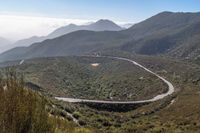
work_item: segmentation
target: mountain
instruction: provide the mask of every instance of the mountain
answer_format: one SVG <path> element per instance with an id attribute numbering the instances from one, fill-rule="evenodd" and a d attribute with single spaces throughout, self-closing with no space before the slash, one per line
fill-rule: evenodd
<path id="1" fill-rule="evenodd" d="M 191 56 L 191 54 L 195 51 L 196 55 L 200 54 L 200 52 L 197 54 L 200 35 L 200 30 L 198 27 L 200 24 L 200 13 L 181 13 L 163 12 L 144 21 L 140 23 L 135 25 L 126 31 L 123 31 L 127 34 L 131 34 L 131 35 L 134 39 L 130 42 L 124 45 L 123 45 L 122 49 L 140 54 L 154 55 L 161 54 L 165 54 L 170 55 L 176 57 L 186 57 Z"/>
<path id="2" fill-rule="evenodd" d="M 159 34 L 170 34 L 186 27 L 189 25 L 196 23 L 198 23 L 200 20 L 200 13 L 179 13 L 167 12 L 163 12 L 161 13 L 160 13 L 147 19 L 146 20 L 134 25 L 126 31 L 128 34 L 132 34 L 132 35 L 135 39 L 142 38 L 143 38 L 150 35 Z"/>
<path id="3" fill-rule="evenodd" d="M 0 55 L 0 61 L 8 60 L 23 59 L 38 57 L 61 56 L 86 54 L 95 52 L 115 49 L 119 50 L 126 51 L 133 53 L 149 55 L 158 55 L 162 54 L 175 57 L 194 58 L 198 57 L 200 53 L 199 47 L 200 29 L 198 28 L 200 25 L 200 13 L 184 13 L 162 12 L 144 21 L 134 25 L 128 29 L 120 31 L 103 31 L 99 32 L 91 31 L 78 31 L 67 34 L 57 38 L 44 41 L 43 42 L 34 44 L 29 47 L 25 47 L 21 48 L 13 49 L 4 53 Z M 101 21 L 98 22 L 101 23 Z"/>
<path id="4" fill-rule="evenodd" d="M 20 40 L 13 44 L 13 46 L 28 46 L 34 43 L 41 42 L 47 39 L 50 39 L 58 37 L 68 33 L 80 30 L 84 30 L 97 31 L 118 31 L 124 29 L 122 28 L 113 22 L 109 20 L 104 20 L 102 19 L 94 23 L 86 25 L 80 25 L 70 24 L 66 26 L 61 27 L 57 29 L 48 35 L 46 36 L 41 37 L 35 36 L 26 39 Z"/>
<path id="5" fill-rule="evenodd" d="M 102 19 L 100 20 L 95 23 L 94 23 L 87 25 L 80 25 L 80 26 L 73 24 L 68 25 L 60 28 L 56 30 L 50 34 L 49 34 L 47 38 L 53 38 L 58 37 L 65 34 L 76 31 L 81 30 L 97 31 L 119 31 L 123 29 L 124 28 L 122 28 L 113 22 L 109 20 L 104 20 Z"/>
<path id="6" fill-rule="evenodd" d="M 5 51 L 8 50 L 11 43 L 10 41 L 2 37 L 0 37 L 0 53 Z"/>
<path id="7" fill-rule="evenodd" d="M 17 47 L 18 46 L 28 46 L 34 43 L 41 42 L 45 40 L 46 38 L 47 37 L 42 37 L 35 36 L 25 39 L 20 40 L 14 43 L 13 46 Z"/>
<path id="8" fill-rule="evenodd" d="M 114 47 L 119 46 L 124 43 L 127 39 L 127 36 L 124 35 L 119 32 L 109 31 L 96 32 L 94 31 L 77 31 L 62 36 L 54 39 L 49 39 L 44 41 L 40 43 L 36 43 L 28 47 L 18 47 L 5 52 L 1 54 L 0 55 L 0 61 L 7 60 L 26 59 L 38 57 L 43 57 L 60 56 L 75 55 L 79 55 L 91 53 L 102 50 L 110 49 Z"/>

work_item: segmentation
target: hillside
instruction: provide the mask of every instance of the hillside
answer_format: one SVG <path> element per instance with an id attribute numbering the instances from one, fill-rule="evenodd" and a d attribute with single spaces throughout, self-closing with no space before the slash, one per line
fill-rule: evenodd
<path id="1" fill-rule="evenodd" d="M 78 98 L 106 100 L 142 100 L 151 98 L 166 91 L 167 87 L 163 82 L 156 77 L 141 69 L 135 66 L 128 62 L 104 58 L 82 57 L 59 57 L 55 58 L 44 58 L 40 59 L 26 60 L 21 66 L 16 66 L 18 71 L 22 73 L 23 71 L 26 82 L 30 82 L 42 88 L 42 91 L 46 92 L 51 95 L 56 96 L 64 96 Z M 99 63 L 99 66 L 92 66 L 92 63 Z"/>
<path id="2" fill-rule="evenodd" d="M 57 29 L 51 33 L 49 35 L 40 37 L 36 36 L 35 36 L 25 39 L 20 40 L 14 43 L 13 46 L 17 47 L 22 46 L 30 46 L 31 44 L 41 42 L 47 39 L 51 39 L 70 33 L 76 31 L 82 30 L 97 31 L 119 31 L 123 29 L 124 28 L 122 28 L 113 22 L 109 20 L 103 20 L 103 19 L 88 25 L 79 25 L 71 24 L 61 27 Z"/>
<path id="3" fill-rule="evenodd" d="M 78 31 L 76 32 L 70 33 L 54 39 L 48 40 L 46 40 L 41 43 L 36 43 L 28 47 L 23 47 L 15 48 L 3 53 L 0 56 L 0 61 L 7 60 L 26 59 L 38 57 L 46 57 L 59 56 L 76 55 L 80 55 L 84 54 L 93 53 L 101 50 L 108 49 L 119 46 L 125 41 L 127 40 L 127 36 L 124 35 L 118 32 L 117 33 L 112 31 L 97 32 L 91 31 Z"/>
<path id="4" fill-rule="evenodd" d="M 87 25 L 79 25 L 81 26 L 73 24 L 72 24 L 59 28 L 48 35 L 47 38 L 55 38 L 63 35 L 68 33 L 80 30 L 98 31 L 119 31 L 123 29 L 124 28 L 122 28 L 113 22 L 109 20 L 104 20 L 102 19 L 94 23 Z"/>
<path id="5" fill-rule="evenodd" d="M 158 55 L 162 54 L 175 57 L 194 58 L 198 57 L 199 53 L 199 35 L 200 13 L 182 13 L 162 12 L 140 23 L 134 25 L 130 28 L 126 30 L 120 31 L 103 31 L 99 32 L 91 31 L 78 31 L 68 34 L 62 36 L 57 38 L 44 41 L 43 42 L 34 44 L 28 47 L 19 48 L 10 50 L 0 55 L 0 61 L 22 59 L 41 57 L 63 56 L 72 55 L 79 55 L 91 53 L 113 49 L 127 51 L 133 53 L 149 55 Z"/>
<path id="6" fill-rule="evenodd" d="M 199 42 L 198 37 L 199 39 L 200 33 L 199 27 L 200 23 L 200 13 L 173 13 L 165 12 L 156 16 L 145 21 L 140 24 L 138 24 L 129 29 L 129 32 L 140 29 L 140 34 L 144 36 L 143 37 L 134 34 L 132 35 L 137 37 L 135 38 L 140 38 L 138 39 L 132 40 L 132 41 L 122 46 L 123 51 L 124 50 L 129 51 L 141 54 L 151 55 L 164 54 L 169 55 L 175 57 L 181 57 L 194 58 L 198 56 L 199 54 L 198 46 Z M 146 27 L 142 29 L 140 27 Z"/>
<path id="7" fill-rule="evenodd" d="M 177 12 L 179 13 L 169 12 L 162 12 L 145 20 L 139 23 L 134 25 L 130 28 L 124 31 L 125 33 L 130 34 L 137 40 L 137 39 L 142 38 L 149 36 L 158 35 L 160 36 L 174 33 L 181 29 L 183 29 L 190 25 L 200 22 L 200 13 L 183 13 Z"/>
<path id="8" fill-rule="evenodd" d="M 2 71 L 1 70 L 0 85 L 0 132 L 3 133 L 9 132 L 10 133 L 23 133 L 21 132 L 28 133 L 63 133 L 67 131 L 71 133 L 90 132 L 88 133 L 92 132 L 88 129 L 78 127 L 74 122 L 73 124 L 71 117 L 67 116 L 60 116 L 61 112 L 57 106 L 48 98 L 38 92 L 33 90 L 25 85 L 22 73 L 18 73 L 12 68 L 6 68 L 6 70 Z"/>
<path id="9" fill-rule="evenodd" d="M 137 132 L 135 133 L 148 132 L 171 132 L 175 131 L 180 132 L 199 132 L 199 110 L 200 112 L 199 91 L 200 82 L 199 77 L 200 67 L 197 65 L 190 62 L 171 59 L 163 57 L 154 57 L 125 54 L 118 53 L 118 56 L 130 58 L 145 66 L 155 72 L 172 82 L 176 89 L 176 91 L 174 95 L 165 99 L 139 107 L 133 110 L 125 112 L 116 112 L 116 110 L 112 112 L 100 110 L 79 104 L 74 104 L 58 101 L 52 98 L 53 107 L 50 111 L 50 114 L 62 116 L 62 119 L 69 119 L 67 112 L 74 116 L 82 127 L 87 127 L 94 130 L 93 132 L 106 133 L 116 133 L 114 132 L 124 133 Z M 104 60 L 94 60 L 86 58 L 74 57 L 64 57 L 60 58 L 47 58 L 28 60 L 23 63 L 17 70 L 24 70 L 26 82 L 29 78 L 34 84 L 42 79 L 41 84 L 36 83 L 43 87 L 49 84 L 53 86 L 57 83 L 61 84 L 56 86 L 61 89 L 63 84 L 69 87 L 71 82 L 73 84 L 78 88 L 76 95 L 72 95 L 68 92 L 66 93 L 62 90 L 62 94 L 66 95 L 84 97 L 85 94 L 91 96 L 88 90 L 85 90 L 77 85 L 87 85 L 83 83 L 84 79 L 91 76 L 93 80 L 98 74 L 102 75 L 98 78 L 106 79 L 99 83 L 106 86 L 105 87 L 107 91 L 112 86 L 107 86 L 106 82 L 115 81 L 122 85 L 126 85 L 117 78 L 122 77 L 125 79 L 130 78 L 131 82 L 135 83 L 135 78 L 140 77 L 144 74 L 145 76 L 143 80 L 147 78 L 149 83 L 151 82 L 156 83 L 155 79 L 149 80 L 148 75 L 140 70 L 134 68 L 134 66 L 130 66 L 124 62 L 123 63 L 102 59 Z M 87 65 L 94 62 L 102 62 L 98 69 Z M 110 67 L 106 71 L 103 66 Z M 127 90 L 125 91 L 122 89 L 123 92 L 128 92 L 129 95 L 131 92 Z M 116 96 L 120 96 L 121 93 L 116 93 Z M 133 77 L 129 75 L 130 73 L 135 75 Z M 48 86 L 48 92 L 52 91 Z M 101 81 L 97 78 L 95 78 L 96 81 Z M 55 95 L 48 95 L 50 98 Z M 111 73 L 113 78 L 109 78 Z M 130 84 L 130 86 L 135 86 L 135 84 Z M 115 67 L 110 68 L 112 64 Z M 141 87 L 142 84 L 136 84 Z M 70 88 L 70 86 L 68 90 L 74 91 Z M 72 82 L 75 77 L 76 81 Z M 121 88 L 116 89 L 112 88 L 113 90 L 117 90 Z M 125 72 L 125 76 L 121 74 Z M 106 98 L 108 97 L 102 97 L 102 99 Z M 90 81 L 89 79 L 84 81 Z M 42 89 L 46 91 L 44 87 Z"/>
<path id="10" fill-rule="evenodd" d="M 30 46 L 31 44 L 41 42 L 47 39 L 49 39 L 44 36 L 41 37 L 35 36 L 32 37 L 28 38 L 20 40 L 19 40 L 12 45 L 15 47 L 26 46 Z"/>
<path id="11" fill-rule="evenodd" d="M 176 89 L 176 93 L 172 96 L 160 101 L 143 106 L 131 111 L 123 112 L 115 112 L 101 111 L 84 106 L 73 104 L 76 106 L 73 110 L 74 116 L 78 116 L 78 120 L 85 126 L 97 128 L 97 132 L 108 133 L 113 133 L 117 132 L 122 133 L 128 133 L 133 132 L 137 133 L 146 132 L 187 132 L 198 132 L 200 127 L 199 122 L 199 110 L 200 112 L 199 104 L 200 106 L 199 97 L 199 87 L 200 83 L 198 79 L 200 70 L 199 66 L 189 62 L 185 61 L 180 61 L 172 59 L 167 59 L 163 57 L 159 57 L 137 56 L 132 56 L 128 55 L 123 55 L 136 61 L 157 73 L 168 79 L 172 82 Z M 61 106 L 65 107 L 68 103 L 60 103 Z"/>

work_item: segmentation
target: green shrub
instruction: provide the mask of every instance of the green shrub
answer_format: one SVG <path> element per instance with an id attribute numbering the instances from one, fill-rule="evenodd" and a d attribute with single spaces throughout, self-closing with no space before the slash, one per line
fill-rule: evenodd
<path id="1" fill-rule="evenodd" d="M 8 70 L 6 73 L 6 79 L 1 79 L 0 82 L 0 132 L 7 133 L 49 133 L 54 132 L 53 126 L 50 124 L 48 114 L 45 110 L 45 101 L 42 97 L 35 93 L 25 88 L 24 87 L 23 78 L 19 79 L 17 77 L 16 72 L 12 70 Z"/>

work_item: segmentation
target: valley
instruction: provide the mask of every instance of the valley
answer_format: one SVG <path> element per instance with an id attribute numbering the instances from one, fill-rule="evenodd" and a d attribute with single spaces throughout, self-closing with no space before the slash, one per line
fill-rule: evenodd
<path id="1" fill-rule="evenodd" d="M 199 81 L 195 82 L 198 78 L 200 67 L 190 62 L 176 61 L 178 60 L 157 57 L 135 56 L 125 55 L 123 54 L 124 57 L 131 58 L 142 64 L 146 66 L 160 75 L 165 77 L 171 81 L 176 89 L 175 93 L 171 96 L 167 97 L 162 100 L 158 101 L 136 108 L 136 109 L 123 112 L 113 112 L 102 110 L 97 110 L 84 105 L 85 104 L 77 104 L 62 102 L 58 106 L 62 106 L 61 110 L 71 110 L 74 115 L 79 114 L 78 121 L 87 127 L 96 127 L 95 132 L 139 132 L 137 133 L 146 131 L 153 132 L 164 132 L 181 131 L 186 132 L 190 131 L 197 132 L 199 125 L 197 124 L 199 120 L 199 113 L 193 113 L 189 111 L 192 109 L 198 112 L 199 108 L 198 109 L 199 102 L 198 97 L 199 85 Z"/>
<path id="2" fill-rule="evenodd" d="M 23 64 L 17 66 L 17 71 L 24 73 L 25 78 L 27 82 L 30 82 L 39 86 L 45 91 L 54 96 L 65 96 L 69 97 L 80 98 L 106 100 L 140 100 L 144 97 L 147 99 L 156 96 L 156 94 L 160 94 L 168 91 L 167 85 L 158 78 L 150 73 L 146 72 L 140 68 L 126 61 L 118 60 L 114 58 L 101 57 L 90 57 L 86 56 L 80 57 L 73 56 L 75 57 L 62 57 L 42 59 L 25 60 Z M 94 68 L 90 64 L 97 61 L 100 65 Z M 122 93 L 125 89 L 126 91 Z"/>
<path id="3" fill-rule="evenodd" d="M 126 25 L 130 23 L 126 22 L 116 22 L 106 19 L 100 19 L 84 24 L 71 24 L 69 19 L 57 19 L 56 23 L 47 23 L 53 29 L 50 33 L 43 36 L 35 36 L 16 41 L 12 46 L 18 46 L 0 53 L 0 133 L 111 133 L 200 133 L 200 38 L 200 12 L 177 12 L 163 11 L 134 24 L 127 28 L 123 28 L 119 25 Z M 11 42 L 5 38 L 0 38 L 1 47 L 8 46 Z M 82 21 L 73 19 L 77 23 Z M 43 21 L 40 25 L 47 25 Z M 55 29 L 58 25 L 65 25 Z M 32 24 L 31 28 L 35 28 Z"/>
<path id="4" fill-rule="evenodd" d="M 100 58 L 104 57 L 103 58 L 115 59 L 120 60 L 127 61 L 141 68 L 157 77 L 163 81 L 168 87 L 168 89 L 166 93 L 160 94 L 152 98 L 147 100 L 133 101 L 105 101 L 95 100 L 81 99 L 77 99 L 60 97 L 55 97 L 56 99 L 61 100 L 68 102 L 77 103 L 93 103 L 110 104 L 134 104 L 147 103 L 152 102 L 163 99 L 164 98 L 169 95 L 170 95 L 175 91 L 173 85 L 168 81 L 162 77 L 153 72 L 145 67 L 132 60 L 125 58 L 118 57 L 106 56 L 95 56 L 99 58 Z M 143 77 L 142 77 L 139 79 L 143 79 Z M 94 55 L 93 57 L 95 57 Z M 110 96 L 111 98 L 111 95 Z"/>
<path id="5" fill-rule="evenodd" d="M 119 76 L 114 75 L 120 72 L 120 78 L 122 73 L 126 73 L 125 77 L 131 77 L 121 81 L 121 85 L 127 85 L 128 81 L 130 88 L 127 94 L 134 92 L 134 88 L 131 88 L 136 82 L 141 88 L 141 84 L 151 84 L 153 89 L 158 87 L 168 89 L 161 81 L 159 85 L 155 77 L 139 68 L 125 61 L 121 61 L 104 58 L 84 57 L 76 56 L 66 57 L 40 58 L 28 60 L 25 60 L 23 64 L 19 65 L 20 61 L 14 62 L 17 71 L 24 71 L 24 76 L 26 81 L 37 85 L 41 89 L 40 92 L 47 96 L 51 104 L 47 109 L 52 115 L 65 117 L 64 118 L 69 121 L 74 121 L 78 122 L 78 125 L 91 129 L 92 127 L 92 132 L 130 132 L 157 131 L 169 132 L 174 130 L 187 132 L 188 131 L 198 131 L 198 113 L 191 113 L 189 109 L 194 109 L 194 112 L 198 112 L 199 108 L 198 109 L 199 102 L 198 98 L 199 84 L 198 80 L 200 69 L 198 65 L 193 62 L 185 60 L 182 61 L 163 57 L 159 57 L 135 55 L 118 51 L 111 54 L 111 56 L 117 55 L 126 58 L 131 59 L 148 68 L 163 77 L 170 80 L 170 82 L 175 86 L 175 93 L 161 100 L 139 106 L 136 109 L 133 105 L 131 108 L 123 105 L 114 106 L 116 111 L 103 110 L 100 108 L 112 109 L 110 105 L 103 104 L 97 108 L 94 106 L 88 106 L 84 104 L 70 103 L 56 100 L 54 96 L 65 96 L 69 97 L 107 100 L 111 100 L 108 93 L 97 93 L 94 98 L 95 92 L 90 95 L 89 90 L 78 89 L 73 92 L 70 88 L 66 94 L 67 90 L 65 87 L 61 92 L 57 89 L 62 81 L 55 81 L 56 78 L 50 79 L 51 76 L 44 78 L 44 76 L 49 75 L 53 72 L 53 75 L 57 75 L 61 76 L 61 72 L 64 75 L 70 75 L 69 70 L 74 73 L 71 74 L 78 74 L 78 77 L 86 72 L 88 74 L 92 75 L 92 79 L 94 79 L 102 84 L 100 80 L 95 78 L 97 75 L 106 76 L 108 72 L 111 77 L 102 82 L 111 81 L 119 82 Z M 150 98 L 157 95 L 152 91 L 153 96 L 148 94 L 152 93 L 142 93 L 136 97 L 128 98 L 127 95 L 120 95 L 125 90 L 115 91 L 121 89 L 120 88 L 111 88 L 116 93 L 112 100 L 140 100 L 145 98 L 143 97 Z M 80 84 L 87 76 L 83 76 L 77 83 L 77 80 L 69 80 L 74 84 Z M 100 63 L 98 67 L 92 67 L 90 63 L 96 63 Z M 109 87 L 105 83 L 105 90 L 109 91 Z M 55 89 L 48 87 L 48 83 L 51 86 L 55 86 Z M 118 106 L 126 110 L 117 110 Z M 42 73 L 46 74 L 41 77 Z M 8 62 L 6 64 L 14 64 Z M 145 92 L 145 88 L 141 91 Z M 194 121 L 191 123 L 186 121 Z M 174 117 L 174 114 L 179 117 Z M 122 84 L 124 81 L 126 84 Z M 95 91 L 98 88 L 94 88 Z M 185 110 L 183 112 L 179 110 Z M 81 85 L 86 85 L 82 83 Z"/>

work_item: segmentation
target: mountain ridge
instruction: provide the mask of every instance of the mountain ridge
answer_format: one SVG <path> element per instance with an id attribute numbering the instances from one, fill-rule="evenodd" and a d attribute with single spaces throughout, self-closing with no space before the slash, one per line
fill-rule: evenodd
<path id="1" fill-rule="evenodd" d="M 166 12 L 162 12 L 139 23 L 134 25 L 128 29 L 119 31 L 89 31 L 83 30 L 70 33 L 54 39 L 50 39 L 42 42 L 43 43 L 37 43 L 23 49 L 21 53 L 19 53 L 19 48 L 16 52 L 14 49 L 0 55 L 0 61 L 8 60 L 21 59 L 27 58 L 59 56 L 78 55 L 85 54 L 89 54 L 102 51 L 115 49 L 119 50 L 126 51 L 133 53 L 149 55 L 161 55 L 159 54 L 168 55 L 174 57 L 181 57 L 185 58 L 189 56 L 192 58 L 196 58 L 200 54 L 200 50 L 195 51 L 194 47 L 198 48 L 199 43 L 198 39 L 200 36 L 200 32 L 198 27 L 200 23 L 200 13 L 180 13 Z M 192 49 L 187 53 L 189 54 L 184 54 L 188 49 Z M 180 48 L 185 51 L 179 52 Z M 178 53 L 178 55 L 175 54 Z"/>
<path id="2" fill-rule="evenodd" d="M 18 41 L 13 44 L 15 46 L 28 46 L 34 43 L 42 42 L 43 41 L 47 39 L 52 39 L 63 35 L 72 32 L 80 30 L 84 30 L 99 31 L 116 31 L 124 29 L 113 22 L 109 20 L 103 19 L 101 19 L 93 23 L 85 25 L 81 25 L 71 24 L 64 26 L 61 27 L 55 30 L 46 36 L 42 36 L 40 37 L 38 36 L 34 36 L 29 38 L 23 39 Z"/>

